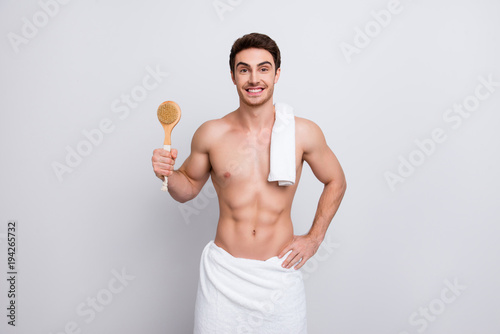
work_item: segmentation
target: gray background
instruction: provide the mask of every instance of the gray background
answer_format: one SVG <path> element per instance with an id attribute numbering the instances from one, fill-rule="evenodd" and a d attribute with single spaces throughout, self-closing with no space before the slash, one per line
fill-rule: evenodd
<path id="1" fill-rule="evenodd" d="M 173 135 L 173 146 L 179 149 L 179 165 L 188 155 L 192 134 L 204 121 L 222 116 L 238 107 L 237 95 L 229 76 L 228 57 L 233 40 L 248 32 L 264 32 L 276 40 L 282 52 L 282 75 L 275 91 L 275 101 L 291 104 L 298 115 L 319 123 L 346 173 L 349 190 L 318 254 L 304 268 L 310 333 L 395 333 L 500 333 L 499 242 L 499 125 L 500 87 L 496 87 L 460 124 L 442 118 L 455 103 L 471 102 L 481 77 L 500 82 L 499 1 L 452 1 L 402 0 L 386 27 L 377 26 L 372 11 L 380 14 L 392 1 L 255 1 L 221 0 L 226 11 L 216 10 L 217 1 L 72 1 L 47 8 L 53 16 L 45 15 L 39 1 L 1 1 L 0 6 L 0 109 L 0 234 L 0 267 L 6 268 L 6 233 L 8 220 L 18 220 L 18 315 L 16 328 L 6 325 L 7 286 L 4 277 L 0 281 L 0 333 L 191 333 L 199 260 L 204 245 L 214 238 L 219 208 L 209 183 L 196 200 L 180 205 L 160 190 L 161 182 L 152 174 L 151 157 L 153 149 L 163 146 L 163 130 L 155 117 L 158 105 L 165 100 L 176 100 L 184 113 Z M 306 233 L 311 224 L 322 186 L 305 167 L 292 212 L 296 234 Z M 79 165 L 58 178 L 52 164 L 66 164 L 67 147 L 74 149 L 86 139 L 82 131 L 95 129 L 108 118 L 113 130 L 89 148 Z M 391 188 L 385 177 L 387 172 L 398 173 L 400 159 L 418 159 L 413 172 Z M 425 141 L 439 127 L 447 138 L 429 155 L 419 154 L 415 140 Z M 355 43 L 356 33 L 368 27 L 372 29 L 370 43 L 347 58 L 340 46 Z M 156 88 L 140 90 L 148 67 L 169 74 L 159 78 Z M 24 20 L 39 23 L 38 31 L 16 46 L 10 40 L 14 34 L 23 39 Z M 93 319 L 78 313 L 96 296 L 105 301 Z M 119 293 L 108 292 L 116 272 L 125 272 L 129 277 Z M 136 95 L 138 102 L 126 115 L 122 95 Z M 447 290 L 447 281 L 462 286 L 455 294 Z M 428 319 L 418 312 L 430 308 Z"/>

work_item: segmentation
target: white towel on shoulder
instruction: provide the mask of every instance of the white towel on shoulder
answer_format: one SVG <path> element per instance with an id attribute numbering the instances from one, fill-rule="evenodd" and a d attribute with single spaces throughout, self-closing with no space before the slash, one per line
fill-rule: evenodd
<path id="1" fill-rule="evenodd" d="M 293 185 L 295 182 L 296 173 L 295 150 L 295 119 L 292 107 L 284 103 L 275 103 L 275 122 L 272 131 L 270 147 L 270 172 L 268 178 L 268 182 L 278 181 L 279 186 L 286 186 Z"/>
<path id="2" fill-rule="evenodd" d="M 291 251 L 281 259 L 276 256 L 272 257 L 265 261 L 234 257 L 211 240 L 203 250 L 200 263 L 200 276 L 196 301 L 195 314 L 194 334 L 241 334 L 245 333 L 262 334 L 307 334 L 306 306 L 305 293 L 302 274 L 300 270 L 283 268 L 281 265 Z"/>

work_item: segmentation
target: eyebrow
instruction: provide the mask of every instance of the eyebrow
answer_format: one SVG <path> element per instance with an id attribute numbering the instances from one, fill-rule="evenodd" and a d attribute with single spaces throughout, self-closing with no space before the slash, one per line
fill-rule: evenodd
<path id="1" fill-rule="evenodd" d="M 272 64 L 269 61 L 265 61 L 260 63 L 256 66 L 259 67 L 267 64 L 270 65 L 272 68 Z M 250 65 L 246 63 L 242 62 L 238 62 L 236 65 L 236 67 L 241 66 L 239 65 L 250 67 Z"/>

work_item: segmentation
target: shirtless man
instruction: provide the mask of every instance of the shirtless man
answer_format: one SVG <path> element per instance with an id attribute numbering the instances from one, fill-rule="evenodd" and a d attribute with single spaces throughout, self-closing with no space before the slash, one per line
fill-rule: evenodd
<path id="1" fill-rule="evenodd" d="M 295 116 L 296 183 L 290 186 L 278 186 L 277 182 L 269 182 L 271 133 L 275 119 L 273 100 L 274 85 L 278 82 L 280 75 L 280 54 L 277 45 L 268 36 L 260 34 L 248 34 L 236 41 L 232 48 L 230 57 L 231 77 L 239 96 L 240 107 L 220 119 L 207 121 L 199 127 L 193 136 L 190 155 L 178 169 L 174 170 L 177 150 L 168 151 L 161 149 L 154 150 L 152 160 L 154 171 L 158 178 L 168 177 L 169 193 L 176 201 L 185 202 L 196 197 L 210 175 L 218 196 L 220 215 L 214 243 L 234 257 L 264 261 L 275 256 L 281 258 L 290 253 L 282 262 L 282 267 L 299 269 L 315 254 L 324 238 L 328 227 L 340 204 L 346 188 L 344 173 L 336 157 L 327 144 L 321 129 L 314 122 Z M 291 214 L 292 201 L 300 178 L 304 160 L 308 163 L 317 179 L 325 185 L 309 233 L 303 235 L 294 235 Z"/>

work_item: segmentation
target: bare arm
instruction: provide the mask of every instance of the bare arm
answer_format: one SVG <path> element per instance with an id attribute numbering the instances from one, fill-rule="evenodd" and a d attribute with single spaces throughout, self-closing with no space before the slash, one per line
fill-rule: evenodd
<path id="1" fill-rule="evenodd" d="M 305 127 L 310 136 L 307 136 L 304 149 L 304 159 L 310 166 L 317 179 L 324 184 L 324 188 L 320 198 L 312 226 L 308 234 L 321 243 L 325 236 L 328 227 L 339 207 L 346 189 L 346 182 L 344 173 L 336 157 L 327 144 L 321 129 L 314 123 L 307 121 Z"/>
<path id="2" fill-rule="evenodd" d="M 294 238 L 281 252 L 279 256 L 280 258 L 286 254 L 290 249 L 292 252 L 283 263 L 283 267 L 299 269 L 304 265 L 307 260 L 315 254 L 324 238 L 330 223 L 339 207 L 346 189 L 346 180 L 342 169 L 336 157 L 327 144 L 324 136 L 320 128 L 314 123 L 305 119 L 297 118 L 297 134 L 300 139 L 303 150 L 303 159 L 308 163 L 317 179 L 324 184 L 324 189 L 320 197 L 316 213 L 310 230 L 306 236 L 294 236 Z M 295 265 L 300 261 L 296 267 Z"/>
<path id="3" fill-rule="evenodd" d="M 178 170 L 174 170 L 175 159 L 177 158 L 177 151 L 172 149 L 172 153 L 162 149 L 154 149 L 152 160 L 155 173 L 162 181 L 164 177 L 168 177 L 169 181 L 168 191 L 174 199 L 182 203 L 190 200 L 196 197 L 208 179 L 210 173 L 211 167 L 208 154 L 208 146 L 207 133 L 210 127 L 206 122 L 194 134 L 191 145 L 191 153 Z"/>

